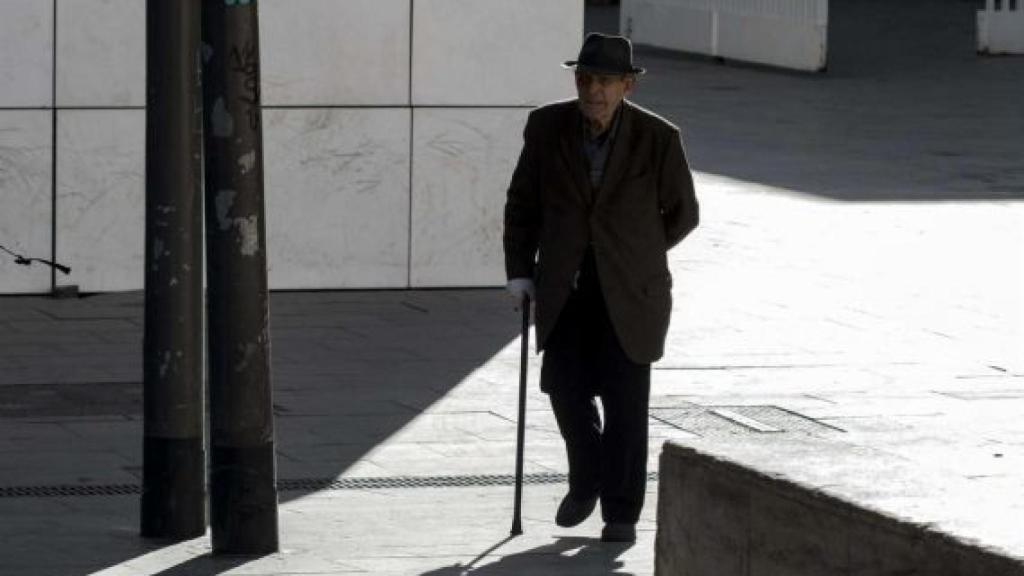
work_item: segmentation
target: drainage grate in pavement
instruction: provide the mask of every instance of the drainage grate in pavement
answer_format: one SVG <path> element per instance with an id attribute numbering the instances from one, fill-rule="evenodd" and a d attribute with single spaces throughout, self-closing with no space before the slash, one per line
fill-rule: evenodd
<path id="1" fill-rule="evenodd" d="M 690 405 L 678 407 L 650 408 L 650 414 L 653 419 L 682 430 L 706 437 L 715 437 L 742 434 L 771 434 L 790 433 L 816 435 L 845 431 L 835 427 L 780 407 L 767 405 L 743 406 L 708 406 Z"/>
<path id="2" fill-rule="evenodd" d="M 390 489 L 513 486 L 514 474 L 502 475 L 483 475 L 396 477 L 316 478 L 280 479 L 278 483 L 278 491 L 328 491 L 370 489 Z M 110 485 L 55 485 L 0 487 L 0 498 L 44 498 L 137 495 L 141 493 L 141 486 L 132 484 Z M 537 485 L 567 483 L 566 474 L 550 473 L 524 474 L 524 484 Z M 658 481 L 658 472 L 648 473 L 648 481 Z"/>
<path id="3" fill-rule="evenodd" d="M 133 484 L 119 484 L 115 485 L 52 485 L 0 487 L 0 498 L 31 498 L 106 496 L 131 495 L 141 493 L 141 487 Z"/>

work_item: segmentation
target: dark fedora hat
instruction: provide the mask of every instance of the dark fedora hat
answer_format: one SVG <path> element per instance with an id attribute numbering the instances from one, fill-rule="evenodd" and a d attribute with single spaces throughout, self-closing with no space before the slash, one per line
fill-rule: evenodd
<path id="1" fill-rule="evenodd" d="M 632 64 L 632 46 L 630 40 L 622 36 L 614 36 L 597 33 L 590 33 L 586 37 L 577 59 L 567 61 L 562 65 L 567 68 L 575 67 L 576 69 L 598 73 L 625 74 L 643 74 L 645 70 Z"/>

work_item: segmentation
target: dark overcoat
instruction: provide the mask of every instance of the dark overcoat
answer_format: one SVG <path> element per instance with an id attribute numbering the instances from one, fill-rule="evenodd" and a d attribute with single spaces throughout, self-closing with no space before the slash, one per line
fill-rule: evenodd
<path id="1" fill-rule="evenodd" d="M 617 131 L 599 189 L 591 186 L 582 149 L 583 119 L 575 99 L 542 106 L 530 112 L 524 132 L 524 145 L 509 186 L 504 214 L 504 247 L 507 278 L 533 278 L 536 285 L 535 317 L 538 349 L 542 351 L 573 288 L 574 278 L 590 245 L 593 249 L 599 279 L 613 327 L 625 352 L 636 363 L 651 363 L 662 357 L 672 306 L 672 278 L 667 265 L 667 252 L 697 226 L 699 216 L 693 183 L 677 128 L 659 116 L 624 100 Z"/>

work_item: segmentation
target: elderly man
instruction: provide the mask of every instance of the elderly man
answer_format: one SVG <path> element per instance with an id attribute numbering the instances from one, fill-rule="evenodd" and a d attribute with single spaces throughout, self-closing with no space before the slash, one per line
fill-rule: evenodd
<path id="1" fill-rule="evenodd" d="M 540 388 L 548 395 L 568 452 L 569 489 L 555 516 L 558 526 L 574 526 L 587 519 L 600 499 L 606 541 L 633 541 L 646 489 L 650 364 L 662 357 L 671 309 L 671 278 L 666 253 L 696 227 L 699 213 L 692 180 L 676 126 L 626 100 L 643 69 L 633 66 L 631 43 L 624 37 L 588 34 L 577 59 L 564 64 L 574 72 L 578 98 L 539 107 L 530 113 L 524 133 L 524 145 L 509 187 L 505 209 L 504 248 L 509 292 L 518 299 L 534 299 L 538 349 L 544 351 Z M 600 398 L 604 415 L 603 424 L 594 398 Z"/>

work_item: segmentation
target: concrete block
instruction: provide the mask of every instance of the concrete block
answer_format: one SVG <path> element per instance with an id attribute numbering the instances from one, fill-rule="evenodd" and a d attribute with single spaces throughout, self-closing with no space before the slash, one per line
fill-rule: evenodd
<path id="1" fill-rule="evenodd" d="M 0 208 L 0 243 L 11 250 L 29 257 L 50 258 L 52 205 L 51 198 L 51 111 L 2 110 L 0 114 Z M 38 264 L 26 266 L 16 264 L 10 254 L 0 254 L 0 293 L 36 293 L 49 291 L 51 274 L 48 267 Z"/>
<path id="2" fill-rule="evenodd" d="M 698 54 L 711 54 L 713 43 L 713 17 L 710 11 L 692 6 L 648 0 L 621 0 L 620 33 L 632 39 L 635 43 Z"/>
<path id="3" fill-rule="evenodd" d="M 81 291 L 112 291 L 141 289 L 143 285 L 143 265 L 145 185 L 144 176 L 145 132 L 145 112 L 141 110 L 62 110 L 58 116 L 57 165 L 57 258 L 73 268 L 71 276 L 58 276 L 58 285 L 78 285 Z"/>
<path id="4" fill-rule="evenodd" d="M 893 576 L 911 574 L 923 576 L 1024 575 L 1024 563 L 995 531 L 989 534 L 992 540 L 972 538 L 957 530 L 971 524 L 932 523 L 913 514 L 907 506 L 881 507 L 866 495 L 851 499 L 835 489 L 845 480 L 837 475 L 830 486 L 798 481 L 768 469 L 668 441 L 660 458 L 656 568 L 657 575 L 714 576 L 739 573 L 748 576 Z M 886 491 L 885 484 L 900 485 L 911 481 L 896 460 L 882 458 L 892 474 L 876 481 Z M 926 485 L 918 483 L 918 499 L 939 498 L 938 507 L 962 496 L 929 491 Z M 780 448 L 771 457 L 784 461 L 793 455 L 784 446 L 774 442 L 761 445 L 762 449 Z M 852 452 L 832 455 L 838 459 L 850 460 L 859 457 Z M 938 483 L 943 486 L 956 480 L 945 478 Z M 748 453 L 746 447 L 731 455 Z M 866 455 L 877 461 L 879 453 Z M 840 445 L 830 445 L 831 450 L 842 449 Z"/>
<path id="5" fill-rule="evenodd" d="M 57 104 L 62 107 L 91 106 L 118 107 L 133 106 L 145 106 L 146 48 L 146 3 L 138 0 L 57 0 Z"/>
<path id="6" fill-rule="evenodd" d="M 409 103 L 409 62 L 410 0 L 265 0 L 260 3 L 261 54 L 263 97 L 264 105 L 318 106 L 339 105 L 400 105 Z"/>
<path id="7" fill-rule="evenodd" d="M 749 548 L 749 494 L 739 485 L 729 480 L 710 482 L 707 469 L 682 459 L 667 457 L 663 451 L 660 461 L 658 509 L 658 532 L 655 544 L 657 562 L 656 574 L 661 576 L 717 574 L 723 576 L 747 576 L 749 572 L 749 556 L 745 553 Z"/>
<path id="8" fill-rule="evenodd" d="M 900 574 L 912 573 L 917 568 L 923 565 L 926 556 L 923 536 L 900 526 L 887 525 L 872 518 L 862 516 L 859 522 L 852 525 L 848 531 L 849 545 L 849 574 L 857 576 Z"/>
<path id="9" fill-rule="evenodd" d="M 0 5 L 0 107 L 43 107 L 52 105 L 53 41 L 53 2 L 34 0 L 4 0 Z"/>
<path id="10" fill-rule="evenodd" d="M 508 184 L 522 145 L 522 132 L 528 109 L 416 109 L 414 113 L 412 185 L 412 246 L 411 279 L 414 287 L 443 286 L 494 286 L 505 284 L 502 246 L 503 208 Z"/>
<path id="11" fill-rule="evenodd" d="M 1024 7 L 1018 6 L 1014 11 L 1004 2 L 1004 9 L 996 10 L 993 2 L 989 1 L 986 7 L 977 12 L 977 49 L 979 53 L 998 54 L 1024 54 Z"/>
<path id="12" fill-rule="evenodd" d="M 583 33 L 583 0 L 516 0 L 414 0 L 412 93 L 414 105 L 491 105 L 502 106 L 533 105 L 574 95 L 573 76 L 559 64 L 577 56 Z"/>
<path id="13" fill-rule="evenodd" d="M 409 109 L 290 109 L 265 111 L 265 173 L 269 279 L 271 288 L 406 287 L 408 277 L 410 113 Z"/>
<path id="14" fill-rule="evenodd" d="M 750 490 L 750 536 L 749 559 L 751 576 L 802 574 L 845 574 L 848 566 L 848 523 L 844 508 L 816 501 L 813 495 L 794 494 L 787 490 L 770 489 Z"/>
<path id="15" fill-rule="evenodd" d="M 723 13 L 718 16 L 717 55 L 736 60 L 806 71 L 819 71 L 825 67 L 827 58 L 827 25 L 808 20 L 775 17 L 771 16 Z"/>
<path id="16" fill-rule="evenodd" d="M 825 67 L 827 56 L 827 31 L 828 9 L 825 0 L 788 0 L 736 2 L 720 0 L 622 0 L 620 30 L 636 43 L 675 50 L 806 71 L 819 71 Z"/>

